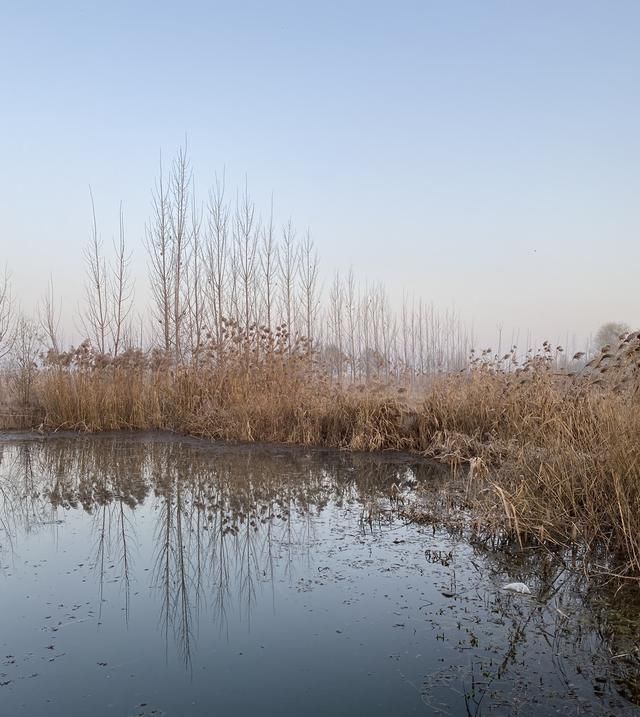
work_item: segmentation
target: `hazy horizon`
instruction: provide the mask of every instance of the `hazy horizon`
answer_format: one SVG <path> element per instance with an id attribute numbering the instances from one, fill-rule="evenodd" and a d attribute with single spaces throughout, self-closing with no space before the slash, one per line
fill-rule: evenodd
<path id="1" fill-rule="evenodd" d="M 384 283 L 397 307 L 405 293 L 456 311 L 482 347 L 493 344 L 502 325 L 505 345 L 519 332 L 522 339 L 582 342 L 609 319 L 640 325 L 640 295 L 634 270 L 640 263 L 640 99 L 638 92 L 640 5 L 632 2 L 448 3 L 332 3 L 302 8 L 298 3 L 223 5 L 114 2 L 98 8 L 78 3 L 15 5 L 0 8 L 1 87 L 6 109 L 0 119 L 2 265 L 9 267 L 17 300 L 31 313 L 51 278 L 63 309 L 63 329 L 68 342 L 80 338 L 72 319 L 83 296 L 84 269 L 82 251 L 90 238 L 92 186 L 100 233 L 107 246 L 116 232 L 121 201 L 139 300 L 145 297 L 146 253 L 142 243 L 161 151 L 167 163 L 187 136 L 199 198 L 222 170 L 232 191 L 246 180 L 263 218 L 268 213 L 272 195 L 278 225 L 291 218 L 301 235 L 309 230 L 317 246 L 325 290 L 335 272 L 353 269 L 361 282 Z"/>

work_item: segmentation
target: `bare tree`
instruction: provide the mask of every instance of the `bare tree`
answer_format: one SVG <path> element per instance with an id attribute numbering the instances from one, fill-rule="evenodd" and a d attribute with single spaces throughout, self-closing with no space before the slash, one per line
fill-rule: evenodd
<path id="1" fill-rule="evenodd" d="M 31 403 L 32 391 L 37 371 L 37 361 L 42 345 L 42 337 L 38 326 L 36 322 L 24 316 L 20 316 L 16 323 L 12 354 L 15 365 L 15 372 L 13 376 L 14 388 L 20 406 L 29 407 Z"/>
<path id="2" fill-rule="evenodd" d="M 188 224 L 189 216 L 190 194 L 192 186 L 192 177 L 186 144 L 179 149 L 173 164 L 171 179 L 169 187 L 170 205 L 169 217 L 171 230 L 170 241 L 170 248 L 172 253 L 171 262 L 173 273 L 173 327 L 174 331 L 173 342 L 177 361 L 182 357 L 182 340 L 183 320 L 186 310 L 184 299 L 184 278 L 190 241 L 191 237 Z"/>
<path id="3" fill-rule="evenodd" d="M 278 247 L 275 241 L 274 234 L 273 211 L 273 196 L 271 202 L 269 221 L 262 231 L 262 238 L 260 248 L 260 254 L 261 282 L 263 294 L 264 316 L 266 325 L 269 329 L 273 329 L 273 309 L 277 261 L 278 261 Z"/>
<path id="4" fill-rule="evenodd" d="M 113 355 L 117 356 L 121 348 L 127 329 L 127 323 L 132 309 L 133 297 L 133 285 L 130 275 L 129 267 L 131 258 L 131 254 L 126 251 L 123 211 L 121 203 L 119 215 L 119 235 L 118 242 L 114 242 L 114 261 L 111 270 L 110 294 L 111 306 L 111 336 Z"/>
<path id="5" fill-rule="evenodd" d="M 234 229 L 232 229 L 232 235 L 229 247 L 229 268 L 228 295 L 227 300 L 229 317 L 241 323 L 242 314 L 242 302 L 240 293 L 241 291 L 239 279 L 239 268 L 238 245 L 235 239 Z"/>
<path id="6" fill-rule="evenodd" d="M 151 291 L 154 307 L 154 319 L 160 324 L 163 348 L 166 352 L 170 351 L 172 343 L 172 303 L 174 278 L 173 273 L 173 253 L 171 249 L 169 206 L 168 190 L 163 176 L 162 158 L 160 158 L 159 176 L 152 195 L 153 215 L 151 223 L 146 229 L 146 246 L 149 258 L 149 270 Z"/>
<path id="7" fill-rule="evenodd" d="M 5 267 L 4 273 L 0 278 L 0 361 L 11 351 L 14 335 L 14 305 L 11 288 L 11 281 L 8 269 Z"/>
<path id="8" fill-rule="evenodd" d="M 342 381 L 343 363 L 343 336 L 344 332 L 343 321 L 343 313 L 344 291 L 340 275 L 336 272 L 329 294 L 329 334 L 335 347 L 336 368 L 338 381 Z"/>
<path id="9" fill-rule="evenodd" d="M 53 282 L 51 277 L 47 285 L 47 289 L 38 306 L 37 311 L 40 326 L 49 344 L 49 348 L 56 354 L 60 353 L 61 343 L 59 337 L 59 329 L 61 309 L 60 305 L 56 305 Z"/>
<path id="10" fill-rule="evenodd" d="M 245 188 L 237 203 L 234 221 L 234 236 L 236 267 L 240 288 L 242 304 L 242 320 L 245 332 L 249 332 L 255 313 L 255 300 L 256 266 L 258 235 L 259 230 L 255 217 L 255 205 L 249 196 L 247 184 L 245 179 Z"/>
<path id="11" fill-rule="evenodd" d="M 293 336 L 297 310 L 295 289 L 299 260 L 299 249 L 296 242 L 295 231 L 290 220 L 283 228 L 282 242 L 278 258 L 278 268 L 282 310 L 282 314 L 290 337 Z"/>
<path id="12" fill-rule="evenodd" d="M 621 336 L 628 332 L 630 328 L 626 323 L 612 321 L 603 324 L 598 330 L 594 338 L 594 348 L 599 349 L 607 345 L 614 347 L 618 344 Z"/>
<path id="13" fill-rule="evenodd" d="M 403 372 L 405 379 L 409 376 L 409 372 L 411 365 L 410 351 L 409 328 L 410 323 L 409 318 L 408 300 L 406 294 L 403 297 L 401 310 L 402 340 L 402 362 Z"/>
<path id="14" fill-rule="evenodd" d="M 91 235 L 90 240 L 84 251 L 87 281 L 85 287 L 86 304 L 82 322 L 86 334 L 100 353 L 107 353 L 107 339 L 111 326 L 111 318 L 109 314 L 109 302 L 107 266 L 102 251 L 102 242 L 98 234 L 94 198 L 91 188 L 89 188 L 91 201 L 92 215 Z"/>
<path id="15" fill-rule="evenodd" d="M 347 279 L 345 296 L 346 304 L 346 310 L 349 358 L 351 370 L 351 377 L 352 381 L 356 381 L 356 373 L 358 365 L 358 359 L 356 351 L 356 338 L 358 309 L 357 304 L 356 286 L 354 274 L 351 267 Z"/>
<path id="16" fill-rule="evenodd" d="M 304 308 L 305 333 L 310 348 L 313 346 L 315 323 L 319 303 L 318 288 L 318 256 L 309 232 L 307 232 L 306 236 L 301 248 L 300 257 L 300 278 L 301 298 Z"/>
<path id="17" fill-rule="evenodd" d="M 229 245 L 228 237 L 230 209 L 225 197 L 225 177 L 224 172 L 221 180 L 216 176 L 215 186 L 210 190 L 207 208 L 207 229 L 205 243 L 207 286 L 216 333 L 216 339 L 219 345 L 222 338 L 222 324 L 225 317 L 225 294 L 229 259 L 228 254 Z"/>
<path id="18" fill-rule="evenodd" d="M 379 364 L 378 369 L 383 372 L 384 376 L 388 379 L 391 365 L 391 343 L 390 309 L 388 303 L 388 299 L 383 285 L 379 284 L 374 291 L 375 307 L 374 336 L 375 349 L 378 356 Z"/>
<path id="19" fill-rule="evenodd" d="M 364 294 L 361 298 L 360 305 L 360 320 L 359 324 L 361 329 L 362 344 L 361 359 L 364 369 L 367 383 L 371 377 L 371 356 L 370 352 L 371 346 L 371 323 L 370 319 L 371 313 L 371 296 L 369 292 L 369 287 L 365 284 Z"/>
<path id="20" fill-rule="evenodd" d="M 187 308 L 189 340 L 192 356 L 196 356 L 202 340 L 205 318 L 204 314 L 205 308 L 203 285 L 203 249 L 201 240 L 202 212 L 196 205 L 195 199 L 192 198 L 190 241 L 190 251 L 186 265 L 185 280 L 185 296 Z"/>
<path id="21" fill-rule="evenodd" d="M 180 148 L 173 162 L 169 180 L 165 183 L 161 161 L 159 177 L 153 193 L 153 216 L 146 232 L 146 245 L 149 258 L 149 271 L 155 318 L 160 325 L 163 348 L 168 352 L 172 351 L 176 362 L 181 358 L 182 349 L 183 320 L 187 310 L 186 305 L 184 280 L 191 236 L 189 221 L 190 200 L 192 185 L 192 175 L 186 147 Z"/>

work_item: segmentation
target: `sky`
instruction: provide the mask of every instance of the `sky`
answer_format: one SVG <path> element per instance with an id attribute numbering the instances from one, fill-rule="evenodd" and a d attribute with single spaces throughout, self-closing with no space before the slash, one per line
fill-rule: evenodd
<path id="1" fill-rule="evenodd" d="M 8 265 L 21 307 L 30 312 L 51 278 L 62 305 L 66 335 L 73 335 L 72 318 L 82 297 L 82 251 L 90 236 L 92 186 L 101 236 L 107 243 L 116 232 L 121 201 L 139 294 L 144 294 L 145 258 L 143 239 L 160 153 L 169 158 L 187 138 L 197 185 L 203 191 L 224 168 L 229 184 L 246 182 L 260 209 L 267 211 L 272 194 L 276 217 L 310 231 L 318 249 L 326 286 L 334 272 L 353 268 L 364 281 L 384 282 L 393 298 L 412 293 L 443 308 L 452 308 L 488 343 L 498 327 L 552 340 L 569 334 L 581 340 L 610 319 L 640 326 L 640 3 L 635 0 L 500 0 L 288 2 L 119 2 L 0 2 L 0 265 Z"/>

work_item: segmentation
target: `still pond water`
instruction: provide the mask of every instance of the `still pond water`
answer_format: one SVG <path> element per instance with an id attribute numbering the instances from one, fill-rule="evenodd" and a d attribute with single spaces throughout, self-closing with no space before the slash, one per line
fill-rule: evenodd
<path id="1" fill-rule="evenodd" d="M 544 553 L 491 550 L 466 539 L 463 531 L 409 524 L 400 516 L 392 485 L 399 485 L 407 502 L 420 493 L 437 492 L 445 479 L 437 468 L 408 457 L 377 457 L 266 448 L 243 448 L 156 436 L 119 435 L 92 437 L 4 436 L 0 441 L 0 714 L 38 716 L 190 717 L 216 715 L 454 715 L 629 715 L 638 713 L 636 614 L 619 595 L 616 602 L 585 586 L 563 560 Z M 500 587 L 513 580 L 527 582 L 532 596 L 505 593 Z"/>

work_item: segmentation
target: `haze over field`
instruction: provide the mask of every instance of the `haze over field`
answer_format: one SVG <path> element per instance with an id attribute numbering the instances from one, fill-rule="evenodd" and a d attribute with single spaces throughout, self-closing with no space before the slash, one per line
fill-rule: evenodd
<path id="1" fill-rule="evenodd" d="M 555 341 L 574 334 L 578 343 L 609 319 L 637 325 L 640 309 L 636 267 L 640 265 L 640 98 L 638 94 L 640 6 L 635 2 L 581 2 L 412 2 L 268 3 L 148 2 L 3 4 L 0 13 L 0 85 L 3 101 L 0 131 L 0 262 L 10 267 L 15 293 L 25 311 L 32 312 L 51 275 L 63 307 L 62 322 L 67 341 L 81 338 L 72 318 L 83 295 L 84 268 L 82 251 L 90 237 L 92 186 L 100 232 L 107 245 L 117 232 L 119 204 L 122 200 L 139 308 L 146 302 L 146 254 L 142 242 L 161 150 L 168 160 L 187 135 L 196 184 L 203 200 L 215 174 L 225 168 L 229 187 L 247 183 L 263 217 L 268 214 L 272 193 L 277 223 L 291 219 L 302 234 L 309 228 L 319 253 L 325 295 L 334 272 L 353 266 L 363 281 L 383 281 L 397 305 L 405 292 L 456 310 L 482 343 L 494 343 L 497 327 Z"/>

